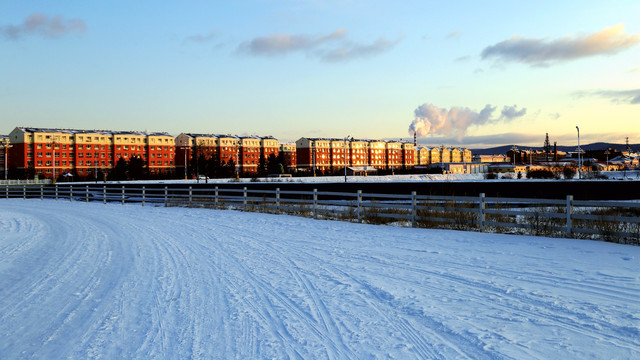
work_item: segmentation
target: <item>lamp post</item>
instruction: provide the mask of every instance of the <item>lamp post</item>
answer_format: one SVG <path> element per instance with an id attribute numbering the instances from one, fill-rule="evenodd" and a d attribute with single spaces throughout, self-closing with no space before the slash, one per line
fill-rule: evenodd
<path id="1" fill-rule="evenodd" d="M 56 178 L 55 159 L 55 147 L 57 143 L 57 141 L 56 137 L 53 137 L 51 141 L 52 147 L 52 156 L 53 154 L 52 161 L 52 172 L 53 170 L 52 179 L 52 183 L 55 184 L 56 182 Z"/>
<path id="2" fill-rule="evenodd" d="M 182 147 L 184 154 L 184 177 L 186 181 L 187 179 L 187 152 L 188 146 L 183 145 Z"/>
<path id="3" fill-rule="evenodd" d="M 10 145 L 8 140 L 4 140 L 6 141 L 1 145 L 3 145 L 4 153 L 4 180 L 7 180 L 8 178 L 8 162 L 7 164 L 8 159 L 7 156 L 9 147 L 10 148 L 14 146 L 12 145 Z"/>
<path id="4" fill-rule="evenodd" d="M 345 139 L 344 146 L 344 162 L 345 178 L 345 182 L 347 182 L 347 142 L 350 136 L 349 134 Z"/>
<path id="5" fill-rule="evenodd" d="M 580 140 L 580 133 L 579 128 L 580 127 L 576 126 L 577 131 L 578 145 L 578 179 L 581 179 L 581 157 Z"/>
<path id="6" fill-rule="evenodd" d="M 239 157 L 240 147 L 240 143 L 239 138 L 238 141 L 236 143 L 235 150 L 236 158 L 235 171 L 236 179 L 239 179 L 239 161 L 240 161 Z"/>
<path id="7" fill-rule="evenodd" d="M 608 171 L 609 170 L 609 166 L 608 157 L 610 153 L 608 149 L 607 150 L 606 149 L 604 153 L 606 156 L 606 170 L 604 171 Z"/>

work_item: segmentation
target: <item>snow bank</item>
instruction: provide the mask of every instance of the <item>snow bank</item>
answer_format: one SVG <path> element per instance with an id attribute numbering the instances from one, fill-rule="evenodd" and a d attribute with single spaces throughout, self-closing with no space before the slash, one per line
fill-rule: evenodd
<path id="1" fill-rule="evenodd" d="M 513 358 L 541 359 L 558 358 L 639 358 L 640 348 L 640 248 L 600 242 L 376 226 L 253 213 L 38 200 L 0 199 L 0 352 L 2 358 L 177 358 L 265 359 L 280 358 L 331 359 L 393 358 L 397 359 L 454 358 L 492 359 Z"/>

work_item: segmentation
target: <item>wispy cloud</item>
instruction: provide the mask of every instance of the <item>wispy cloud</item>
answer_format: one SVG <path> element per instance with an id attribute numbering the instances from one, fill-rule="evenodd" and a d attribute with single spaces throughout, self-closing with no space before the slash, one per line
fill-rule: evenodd
<path id="1" fill-rule="evenodd" d="M 297 52 L 306 54 L 310 56 L 319 58 L 325 61 L 333 62 L 350 60 L 356 58 L 366 57 L 376 55 L 389 50 L 400 41 L 400 39 L 393 41 L 381 37 L 369 44 L 363 43 L 359 43 L 347 40 L 347 31 L 344 29 L 339 29 L 326 35 L 315 36 L 292 34 L 274 34 L 261 37 L 257 37 L 251 40 L 243 42 L 239 45 L 237 51 L 240 53 L 258 56 L 269 56 L 284 55 Z"/>
<path id="2" fill-rule="evenodd" d="M 630 104 L 635 105 L 640 104 L 640 89 L 631 89 L 629 90 L 604 90 L 582 91 L 575 93 L 578 97 L 590 96 L 594 96 L 608 99 L 617 104 Z"/>
<path id="3" fill-rule="evenodd" d="M 463 146 L 471 148 L 487 148 L 508 145 L 513 145 L 542 148 L 545 138 L 545 130 L 539 133 L 515 133 L 517 132 L 495 134 L 466 136 L 463 138 L 444 136 L 440 136 L 418 137 L 418 143 L 428 145 L 442 145 Z M 582 144 L 601 142 L 606 142 L 623 144 L 626 137 L 635 138 L 640 137 L 639 133 L 603 133 L 598 131 L 593 133 L 585 131 L 580 134 Z M 549 134 L 551 143 L 557 142 L 558 146 L 571 146 L 577 144 L 577 138 L 575 131 L 561 134 Z"/>
<path id="4" fill-rule="evenodd" d="M 629 73 L 640 72 L 640 67 L 635 67 L 637 68 L 632 68 L 632 69 L 628 71 L 631 72 Z"/>
<path id="5" fill-rule="evenodd" d="M 347 30 L 339 29 L 327 35 L 313 37 L 306 35 L 284 34 L 274 34 L 262 37 L 257 37 L 251 40 L 241 43 L 238 48 L 239 52 L 255 55 L 280 55 L 300 51 L 305 51 L 316 48 L 329 42 L 344 38 Z"/>
<path id="6" fill-rule="evenodd" d="M 457 30 L 450 32 L 446 37 L 446 39 L 452 39 L 458 37 L 463 33 L 458 30 Z"/>
<path id="7" fill-rule="evenodd" d="M 71 33 L 86 33 L 87 27 L 83 20 L 74 18 L 66 20 L 60 15 L 49 16 L 41 13 L 33 13 L 25 18 L 22 24 L 16 25 L 12 25 L 0 26 L 0 33 L 6 38 L 13 40 L 17 40 L 28 35 L 38 35 L 46 37 L 57 37 Z"/>
<path id="8" fill-rule="evenodd" d="M 525 38 L 517 36 L 487 47 L 481 53 L 482 59 L 496 58 L 500 60 L 520 62 L 536 66 L 547 66 L 551 64 L 598 55 L 611 55 L 627 49 L 640 43 L 640 34 L 625 34 L 623 23 L 595 33 L 569 36 L 556 39 L 540 38 Z"/>
<path id="9" fill-rule="evenodd" d="M 374 56 L 388 51 L 396 45 L 401 39 L 392 40 L 388 40 L 382 37 L 381 37 L 369 44 L 349 43 L 328 51 L 323 51 L 319 52 L 320 56 L 323 60 L 332 62 L 343 61 L 359 58 Z"/>
<path id="10" fill-rule="evenodd" d="M 213 41 L 217 39 L 218 37 L 217 33 L 213 31 L 211 31 L 211 32 L 203 34 L 198 34 L 189 36 L 184 39 L 183 43 L 208 43 Z"/>

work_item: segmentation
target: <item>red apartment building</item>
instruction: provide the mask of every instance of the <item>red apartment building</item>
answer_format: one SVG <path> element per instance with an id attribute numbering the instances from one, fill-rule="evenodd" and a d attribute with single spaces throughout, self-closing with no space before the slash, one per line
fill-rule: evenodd
<path id="1" fill-rule="evenodd" d="M 329 139 L 307 138 L 303 137 L 296 141 L 298 167 L 309 171 L 318 170 L 328 170 L 335 171 L 348 166 L 358 167 L 365 166 L 370 166 L 380 169 L 397 169 L 403 167 L 413 167 L 415 162 L 414 147 L 412 143 L 404 142 L 370 140 L 340 139 Z M 345 144 L 346 146 L 346 159 L 345 156 Z"/>
<path id="2" fill-rule="evenodd" d="M 282 143 L 279 147 L 279 152 L 282 153 L 285 161 L 289 170 L 297 168 L 297 154 L 296 147 L 295 143 Z"/>
<path id="3" fill-rule="evenodd" d="M 186 162 L 188 167 L 193 151 L 200 151 L 207 159 L 218 156 L 221 163 L 235 162 L 238 171 L 248 173 L 257 173 L 261 155 L 266 159 L 272 154 L 278 156 L 280 149 L 279 141 L 271 136 L 263 137 L 254 136 L 240 137 L 233 135 L 224 135 L 202 134 L 182 133 L 175 138 L 176 148 L 176 166 L 178 172 L 184 171 Z M 295 156 L 292 161 L 295 165 Z M 295 153 L 295 145 L 293 150 Z"/>
<path id="4" fill-rule="evenodd" d="M 27 177 L 34 175 L 46 178 L 50 178 L 75 172 L 80 176 L 96 176 L 100 171 L 105 172 L 113 168 L 118 159 L 123 158 L 127 161 L 134 157 L 139 157 L 144 160 L 151 173 L 161 173 L 166 174 L 172 172 L 175 166 L 174 161 L 175 150 L 173 137 L 166 133 L 116 132 L 92 130 L 60 129 L 34 128 L 17 127 L 9 135 L 9 139 L 12 145 L 9 152 L 9 165 L 19 171 L 24 172 Z"/>

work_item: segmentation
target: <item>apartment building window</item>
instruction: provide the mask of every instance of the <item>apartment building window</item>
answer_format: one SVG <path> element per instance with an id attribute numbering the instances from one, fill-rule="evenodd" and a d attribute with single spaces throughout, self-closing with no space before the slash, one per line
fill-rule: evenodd
<path id="1" fill-rule="evenodd" d="M 43 162 L 41 161 L 37 161 L 37 166 L 42 166 L 43 164 Z"/>
<path id="2" fill-rule="evenodd" d="M 30 150 L 34 149 L 33 148 L 33 144 L 28 144 L 27 148 Z"/>
<path id="3" fill-rule="evenodd" d="M 50 152 L 46 152 L 45 156 L 46 154 L 46 157 L 51 157 L 52 153 Z"/>
<path id="4" fill-rule="evenodd" d="M 27 161 L 27 165 L 30 167 L 34 166 L 33 165 L 33 161 Z"/>
<path id="5" fill-rule="evenodd" d="M 121 146 L 119 145 L 117 145 L 116 148 L 116 150 L 121 150 Z"/>
<path id="6" fill-rule="evenodd" d="M 129 148 L 126 144 L 124 147 L 123 145 L 123 150 L 128 150 Z"/>
<path id="7" fill-rule="evenodd" d="M 42 157 L 43 155 L 42 154 L 44 153 L 40 152 L 37 152 L 37 157 Z"/>
<path id="8" fill-rule="evenodd" d="M 42 147 L 43 149 L 42 144 L 37 144 L 37 149 L 42 149 Z"/>
<path id="9" fill-rule="evenodd" d="M 47 166 L 51 166 L 51 161 L 46 161 L 45 165 Z"/>
<path id="10" fill-rule="evenodd" d="M 76 155 L 80 158 L 83 158 L 84 156 L 84 154 L 83 153 L 79 153 Z"/>
<path id="11" fill-rule="evenodd" d="M 87 146 L 86 144 L 86 149 L 89 150 L 91 150 L 92 147 L 89 143 Z"/>
<path id="12" fill-rule="evenodd" d="M 79 150 L 83 149 L 83 145 L 82 144 L 78 144 L 77 146 L 78 150 Z"/>
<path id="13" fill-rule="evenodd" d="M 83 165 L 83 161 L 81 160 L 79 160 L 78 163 L 79 166 L 82 166 Z"/>
<path id="14" fill-rule="evenodd" d="M 27 157 L 33 157 L 33 153 L 31 152 L 27 152 Z"/>

